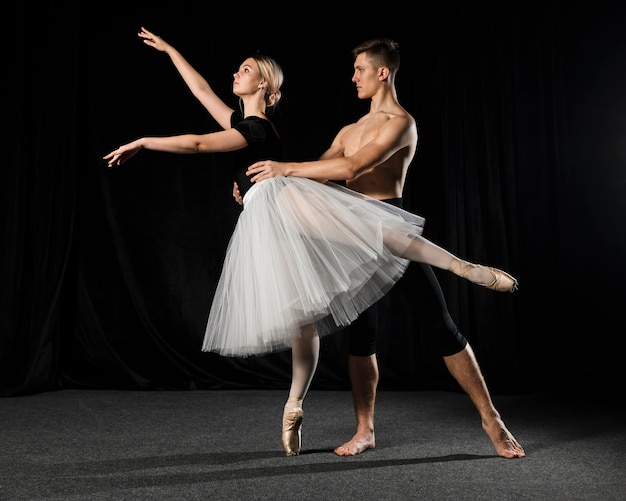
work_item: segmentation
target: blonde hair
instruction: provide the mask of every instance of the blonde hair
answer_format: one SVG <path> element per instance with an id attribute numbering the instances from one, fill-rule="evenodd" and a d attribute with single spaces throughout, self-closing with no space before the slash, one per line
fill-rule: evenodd
<path id="1" fill-rule="evenodd" d="M 268 84 L 265 94 L 265 102 L 268 107 L 274 106 L 280 101 L 281 95 L 281 85 L 282 87 L 284 77 L 282 69 L 278 63 L 272 57 L 257 54 L 250 57 L 257 62 L 261 76 Z"/>

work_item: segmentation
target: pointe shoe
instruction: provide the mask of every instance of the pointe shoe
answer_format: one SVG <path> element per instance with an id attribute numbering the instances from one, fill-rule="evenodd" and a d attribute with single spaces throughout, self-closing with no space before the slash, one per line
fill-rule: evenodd
<path id="1" fill-rule="evenodd" d="M 283 417 L 282 438 L 282 442 L 287 456 L 294 456 L 300 454 L 301 444 L 301 431 L 303 420 L 303 409 L 300 407 L 295 407 L 289 410 L 285 410 Z"/>
<path id="2" fill-rule="evenodd" d="M 482 268 L 487 270 L 494 279 L 488 283 L 481 283 L 471 282 L 492 290 L 502 292 L 515 292 L 518 288 L 518 282 L 514 277 L 503 271 L 496 268 L 470 263 L 466 261 L 462 261 L 454 258 L 448 270 L 457 275 L 470 281 L 466 276 L 469 271 L 477 267 Z"/>

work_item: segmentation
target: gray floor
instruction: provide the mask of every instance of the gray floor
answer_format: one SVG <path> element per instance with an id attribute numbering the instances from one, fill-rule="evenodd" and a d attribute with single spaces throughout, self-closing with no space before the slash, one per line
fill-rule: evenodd
<path id="1" fill-rule="evenodd" d="M 340 499 L 373 500 L 407 499 L 494 500 L 626 500 L 626 415 L 617 399 L 586 400 L 553 393 L 493 397 L 510 430 L 525 448 L 527 458 L 509 460 L 498 457 L 480 425 L 477 414 L 466 395 L 452 392 L 380 392 L 377 404 L 377 448 L 350 459 L 335 456 L 331 450 L 351 436 L 355 428 L 350 392 L 311 391 L 306 401 L 302 455 L 285 458 L 280 441 L 280 423 L 285 391 L 115 391 L 67 390 L 27 396 L 0 399 L 0 500 L 226 500 Z"/>

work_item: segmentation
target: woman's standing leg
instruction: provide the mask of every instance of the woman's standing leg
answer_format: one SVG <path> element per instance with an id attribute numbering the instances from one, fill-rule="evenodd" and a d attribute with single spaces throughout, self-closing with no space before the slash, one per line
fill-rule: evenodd
<path id="1" fill-rule="evenodd" d="M 314 325 L 310 324 L 301 328 L 301 336 L 294 338 L 292 349 L 292 380 L 288 400 L 284 407 L 282 430 L 282 441 L 287 457 L 299 454 L 301 447 L 301 431 L 303 419 L 303 411 L 302 407 L 303 401 L 309 388 L 319 360 L 320 340 Z"/>

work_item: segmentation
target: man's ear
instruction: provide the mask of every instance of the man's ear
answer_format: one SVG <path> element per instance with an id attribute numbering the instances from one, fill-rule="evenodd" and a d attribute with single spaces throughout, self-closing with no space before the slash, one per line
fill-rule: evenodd
<path id="1" fill-rule="evenodd" d="M 389 74 L 389 69 L 386 67 L 381 67 L 379 70 L 379 78 L 382 80 L 386 80 Z"/>

